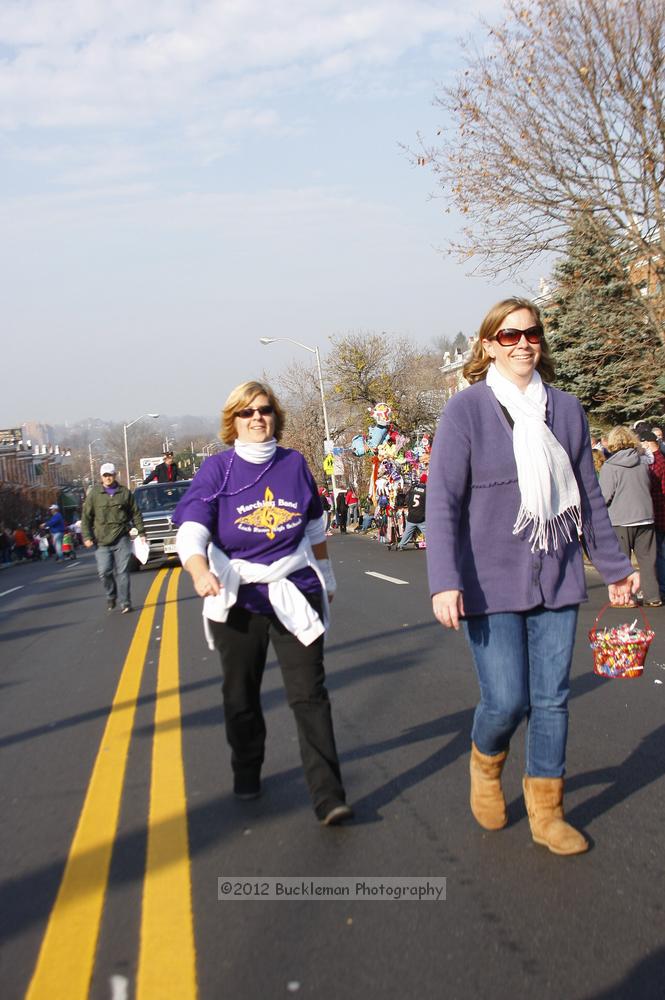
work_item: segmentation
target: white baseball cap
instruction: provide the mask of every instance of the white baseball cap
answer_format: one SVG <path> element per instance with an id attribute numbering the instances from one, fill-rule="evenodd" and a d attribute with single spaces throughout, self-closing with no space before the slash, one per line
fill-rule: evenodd
<path id="1" fill-rule="evenodd" d="M 57 510 L 59 509 L 58 505 L 54 504 L 53 504 L 48 508 L 51 510 Z"/>
<path id="2" fill-rule="evenodd" d="M 104 474 L 114 475 L 116 472 L 115 466 L 111 463 L 105 463 L 101 465 L 100 471 L 100 475 L 106 475 Z"/>

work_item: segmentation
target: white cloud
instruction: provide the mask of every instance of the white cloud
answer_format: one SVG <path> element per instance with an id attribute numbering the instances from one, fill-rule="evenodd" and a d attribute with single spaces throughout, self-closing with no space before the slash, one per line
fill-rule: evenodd
<path id="1" fill-rule="evenodd" d="M 0 122 L 6 127 L 53 126 L 135 125 L 149 119 L 166 121 L 187 114 L 200 102 L 221 104 L 235 100 L 237 83 L 246 88 L 248 79 L 265 100 L 275 84 L 287 89 L 292 78 L 329 79 L 390 66 L 407 50 L 445 32 L 451 39 L 465 28 L 467 16 L 456 13 L 453 4 L 428 3 L 423 0 L 296 0 L 288 5 L 244 0 L 231 4 L 221 0 L 176 0 L 138 3 L 134 0 L 29 0 L 5 3 L 0 8 L 0 42 L 12 54 L 0 61 Z"/>

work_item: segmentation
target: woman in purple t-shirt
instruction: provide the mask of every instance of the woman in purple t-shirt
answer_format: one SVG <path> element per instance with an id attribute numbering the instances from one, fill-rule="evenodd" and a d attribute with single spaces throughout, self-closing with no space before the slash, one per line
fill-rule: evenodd
<path id="1" fill-rule="evenodd" d="M 204 626 L 210 646 L 219 650 L 222 664 L 225 723 L 237 798 L 248 799 L 259 796 L 266 732 L 259 693 L 270 640 L 277 654 L 290 706 L 296 718 L 302 762 L 316 814 L 323 826 L 335 825 L 353 816 L 342 784 L 324 672 L 323 649 L 329 603 L 337 587 L 328 556 L 322 506 L 315 483 L 304 457 L 297 451 L 279 447 L 285 415 L 270 387 L 252 380 L 234 388 L 223 407 L 221 439 L 233 448 L 206 460 L 174 514 L 173 521 L 178 525 L 177 550 L 204 603 Z"/>

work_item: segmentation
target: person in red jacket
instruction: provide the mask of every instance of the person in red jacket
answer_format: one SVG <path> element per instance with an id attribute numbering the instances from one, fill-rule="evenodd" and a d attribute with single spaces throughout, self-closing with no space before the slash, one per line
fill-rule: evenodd
<path id="1" fill-rule="evenodd" d="M 22 561 L 26 559 L 26 556 L 28 544 L 28 538 L 26 533 L 23 528 L 19 526 L 14 530 L 13 537 L 14 550 L 17 561 Z"/>
<path id="2" fill-rule="evenodd" d="M 347 511 L 347 526 L 351 526 L 357 523 L 358 519 L 358 497 L 353 487 L 349 486 L 346 493 Z"/>
<path id="3" fill-rule="evenodd" d="M 173 482 L 179 479 L 179 470 L 172 451 L 165 451 L 163 462 L 156 466 L 143 481 L 143 485 L 147 485 L 151 482 L 166 483 Z"/>

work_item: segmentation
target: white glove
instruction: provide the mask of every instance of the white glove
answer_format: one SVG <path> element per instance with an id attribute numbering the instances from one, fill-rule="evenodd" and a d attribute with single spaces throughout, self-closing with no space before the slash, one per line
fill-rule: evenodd
<path id="1" fill-rule="evenodd" d="M 336 592 L 337 588 L 336 580 L 330 559 L 326 558 L 327 559 L 317 560 L 321 573 L 324 579 L 327 594 L 330 599 Z"/>

